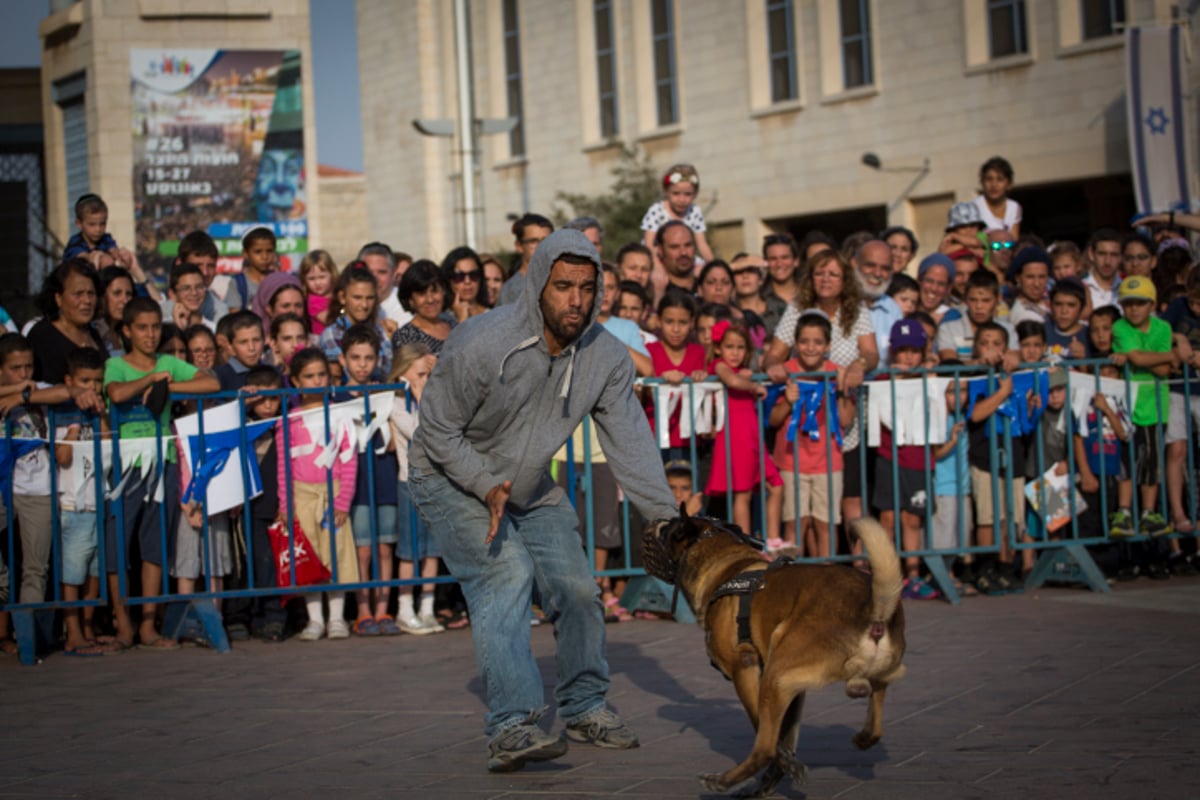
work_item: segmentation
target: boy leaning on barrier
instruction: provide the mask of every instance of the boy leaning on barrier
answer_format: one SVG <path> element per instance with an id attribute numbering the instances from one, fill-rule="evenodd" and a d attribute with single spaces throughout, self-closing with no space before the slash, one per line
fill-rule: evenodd
<path id="1" fill-rule="evenodd" d="M 125 563 L 119 563 L 115 511 L 106 524 L 106 563 L 119 641 L 125 648 L 133 645 L 134 629 L 119 590 L 119 571 L 127 570 L 135 534 L 138 541 L 141 560 L 141 589 L 143 596 L 156 596 L 162 589 L 162 568 L 170 557 L 179 513 L 179 474 L 171 422 L 170 392 L 203 394 L 218 391 L 219 382 L 176 357 L 157 353 L 162 331 L 162 312 L 159 304 L 148 298 L 133 298 L 123 311 L 122 334 L 131 345 L 125 355 L 105 361 L 104 394 L 119 413 L 118 441 L 127 448 L 140 439 L 153 439 L 161 434 L 162 472 L 162 501 L 156 501 L 160 466 L 141 457 L 128 469 L 133 470 L 117 503 L 121 504 Z M 154 604 L 144 604 L 138 634 L 143 649 L 175 649 L 178 645 L 157 633 Z M 166 516 L 166 537 L 160 533 L 160 504 Z M 165 537 L 167 553 L 162 551 Z"/>
<path id="2" fill-rule="evenodd" d="M 62 595 L 65 602 L 96 600 L 100 597 L 97 507 L 94 480 L 87 480 L 86 485 L 76 486 L 72 465 L 77 454 L 76 441 L 89 450 L 95 434 L 95 421 L 99 423 L 101 436 L 108 437 L 109 421 L 106 415 L 95 415 L 68 407 L 56 415 L 56 459 L 59 467 L 58 484 L 60 515 L 60 539 Z M 93 628 L 94 606 L 64 609 L 65 644 L 64 651 L 67 655 L 86 656 L 99 655 L 116 649 L 115 641 L 98 639 Z M 99 349 L 77 348 L 67 358 L 64 380 L 68 387 L 101 392 L 106 358 Z M 80 457 L 92 456 L 92 452 L 83 452 Z"/>
<path id="3" fill-rule="evenodd" d="M 995 476 L 999 494 L 995 496 L 991 466 L 989 422 L 1013 392 L 1013 380 L 1010 374 L 1001 373 L 997 377 L 995 391 L 978 399 L 971 411 L 967 425 L 971 486 L 971 492 L 975 499 L 976 545 L 989 548 L 997 542 L 997 527 L 1000 531 L 998 560 L 984 557 L 976 579 L 976 587 L 986 594 L 1003 593 L 1016 587 L 1020 580 L 1011 559 L 1008 537 L 1003 534 L 1009 519 L 1020 535 L 1023 531 L 1025 518 L 1024 479 L 1026 445 L 1023 437 L 1015 434 L 1010 436 L 1011 448 L 1007 452 L 1007 463 L 1012 465 L 1013 480 L 1008 484 L 1005 469 Z M 1008 344 L 1008 331 L 997 322 L 988 321 L 979 325 L 975 333 L 973 358 L 977 364 L 1001 368 Z M 1006 441 L 998 421 L 995 426 L 995 439 L 999 462 L 1004 465 Z M 1032 552 L 1028 550 L 1023 552 L 1027 560 L 1032 560 Z"/>
<path id="4" fill-rule="evenodd" d="M 1170 526 L 1157 509 L 1158 490 L 1163 478 L 1158 426 L 1167 424 L 1169 406 L 1166 379 L 1179 364 L 1179 357 L 1172 351 L 1173 337 L 1170 325 L 1152 314 L 1157 297 L 1154 285 L 1149 278 L 1135 276 L 1123 280 L 1118 290 L 1118 297 L 1124 316 L 1113 323 L 1113 363 L 1120 367 L 1129 365 L 1133 394 L 1132 419 L 1134 426 L 1134 457 L 1141 510 L 1136 530 L 1142 535 L 1159 536 L 1172 532 Z"/>

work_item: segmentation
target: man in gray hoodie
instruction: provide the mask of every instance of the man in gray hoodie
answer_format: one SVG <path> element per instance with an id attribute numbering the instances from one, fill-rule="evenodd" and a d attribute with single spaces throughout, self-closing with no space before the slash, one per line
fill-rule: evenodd
<path id="1" fill-rule="evenodd" d="M 604 291 L 596 248 L 581 232 L 564 228 L 541 242 L 527 270 L 527 283 L 518 300 L 460 324 L 448 339 L 422 397 L 420 423 L 411 447 L 409 483 L 412 496 L 468 602 L 476 655 L 487 697 L 486 733 L 490 736 L 488 770 L 502 773 L 565 754 L 568 739 L 613 748 L 637 747 L 637 737 L 605 703 L 609 684 L 602 605 L 578 531 L 576 513 L 548 473 L 549 461 L 587 414 L 591 414 L 613 473 L 638 510 L 651 521 L 675 516 L 676 510 L 647 419 L 633 392 L 634 367 L 625 346 L 596 322 Z M 557 738 L 542 731 L 536 722 L 545 711 L 542 680 L 530 647 L 529 605 L 535 578 L 558 643 L 556 701 L 567 730 Z"/>

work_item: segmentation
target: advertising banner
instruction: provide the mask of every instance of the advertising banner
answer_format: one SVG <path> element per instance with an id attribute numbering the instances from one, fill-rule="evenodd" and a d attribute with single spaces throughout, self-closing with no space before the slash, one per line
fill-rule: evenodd
<path id="1" fill-rule="evenodd" d="M 136 253 L 144 269 L 165 276 L 177 252 L 179 239 L 192 230 L 205 230 L 215 239 L 220 253 L 217 271 L 229 274 L 241 271 L 241 237 L 252 228 L 267 226 L 275 231 L 281 269 L 294 269 L 307 248 L 306 170 L 304 160 L 302 89 L 299 50 L 138 49 L 131 51 L 131 75 Z"/>

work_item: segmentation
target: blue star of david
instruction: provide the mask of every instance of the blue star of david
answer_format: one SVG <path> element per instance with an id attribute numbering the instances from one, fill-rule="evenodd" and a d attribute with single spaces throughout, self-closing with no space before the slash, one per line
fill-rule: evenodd
<path id="1" fill-rule="evenodd" d="M 1145 122 L 1150 129 L 1152 134 L 1165 134 L 1167 126 L 1170 121 L 1162 107 L 1155 107 L 1150 109 Z"/>

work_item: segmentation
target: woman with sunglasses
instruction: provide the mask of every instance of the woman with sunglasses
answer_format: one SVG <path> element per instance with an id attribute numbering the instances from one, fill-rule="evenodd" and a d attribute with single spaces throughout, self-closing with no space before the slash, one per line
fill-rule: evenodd
<path id="1" fill-rule="evenodd" d="M 478 254 L 469 247 L 462 246 L 452 250 L 443 260 L 441 266 L 441 274 L 452 290 L 450 308 L 458 322 L 483 313 L 491 307 L 487 302 L 487 294 L 483 289 L 483 264 Z"/>
<path id="2" fill-rule="evenodd" d="M 430 260 L 420 259 L 412 264 L 404 274 L 397 289 L 398 298 L 403 308 L 413 314 L 413 319 L 397 330 L 392 340 L 393 348 L 398 351 L 405 344 L 420 343 L 429 347 L 433 355 L 438 355 L 451 331 L 459 323 L 454 314 L 449 313 L 452 294 L 443 270 Z M 449 256 L 446 262 L 454 263 Z"/>

